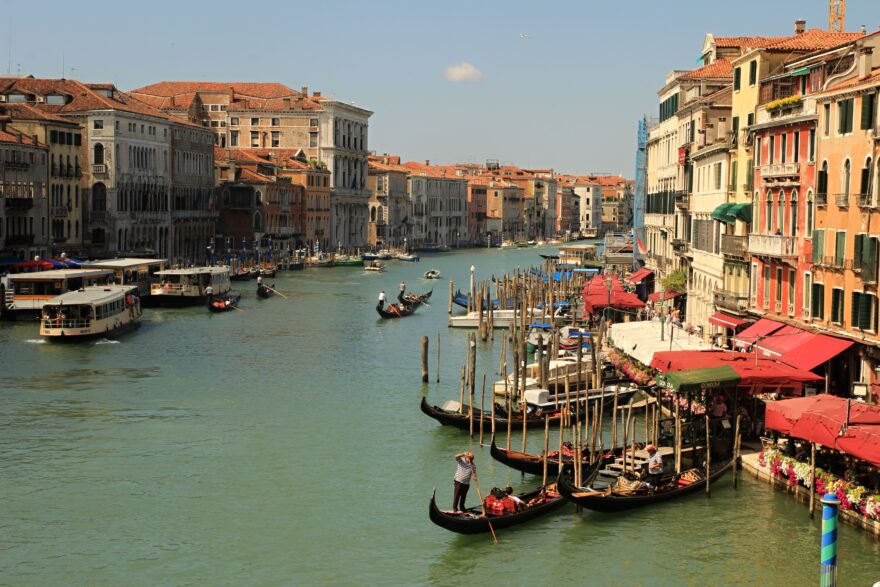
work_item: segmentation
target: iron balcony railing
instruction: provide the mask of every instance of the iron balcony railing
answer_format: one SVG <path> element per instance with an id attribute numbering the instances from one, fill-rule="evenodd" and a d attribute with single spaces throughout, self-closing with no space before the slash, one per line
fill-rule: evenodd
<path id="1" fill-rule="evenodd" d="M 748 252 L 753 255 L 781 258 L 797 257 L 798 254 L 797 237 L 776 235 L 750 234 L 748 244 Z"/>
<path id="2" fill-rule="evenodd" d="M 721 242 L 721 254 L 745 259 L 748 248 L 748 239 L 746 236 L 728 235 L 722 235 Z"/>
<path id="3" fill-rule="evenodd" d="M 841 208 L 845 208 L 849 206 L 850 195 L 846 193 L 840 193 L 835 195 L 835 203 L 837 207 Z"/>
<path id="4" fill-rule="evenodd" d="M 713 296 L 714 305 L 719 308 L 740 312 L 745 311 L 748 307 L 748 296 L 735 292 L 724 290 L 715 290 Z"/>

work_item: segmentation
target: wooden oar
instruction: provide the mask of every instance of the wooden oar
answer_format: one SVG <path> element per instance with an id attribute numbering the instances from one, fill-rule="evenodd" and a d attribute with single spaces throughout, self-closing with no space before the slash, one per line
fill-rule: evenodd
<path id="1" fill-rule="evenodd" d="M 285 299 L 289 299 L 284 294 L 266 285 L 263 285 L 265 288 L 281 296 Z"/>
<path id="2" fill-rule="evenodd" d="M 486 519 L 495 544 L 497 544 L 498 540 L 493 527 L 490 519 L 487 514 L 484 501 L 482 497 L 481 491 L 478 483 L 477 474 L 475 464 L 471 460 L 471 466 L 473 474 L 474 482 L 481 505 L 483 515 Z"/>

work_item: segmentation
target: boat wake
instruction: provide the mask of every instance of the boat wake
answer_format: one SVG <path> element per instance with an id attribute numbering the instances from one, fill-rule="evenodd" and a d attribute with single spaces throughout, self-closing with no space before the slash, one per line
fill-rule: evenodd
<path id="1" fill-rule="evenodd" d="M 27 339 L 23 342 L 30 344 L 44 344 L 48 341 L 44 339 Z"/>
<path id="2" fill-rule="evenodd" d="M 101 339 L 97 341 L 96 340 L 95 345 L 108 344 L 120 344 L 120 341 L 116 340 L 105 339 Z"/>

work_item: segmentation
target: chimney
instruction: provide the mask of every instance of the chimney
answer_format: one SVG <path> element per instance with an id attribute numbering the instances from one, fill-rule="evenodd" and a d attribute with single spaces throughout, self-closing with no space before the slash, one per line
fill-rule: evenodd
<path id="1" fill-rule="evenodd" d="M 858 59 L 858 73 L 859 79 L 866 79 L 871 73 L 873 65 L 872 64 L 872 55 L 873 51 L 872 47 L 864 46 L 859 50 Z"/>
<path id="2" fill-rule="evenodd" d="M 805 32 L 806 21 L 803 19 L 799 19 L 795 21 L 794 31 L 795 35 L 799 35 Z"/>
<path id="3" fill-rule="evenodd" d="M 308 87 L 306 86 L 302 86 L 301 89 L 301 93 L 303 96 L 304 97 L 308 97 Z"/>
<path id="4" fill-rule="evenodd" d="M 320 91 L 314 91 L 313 94 L 314 97 L 321 97 L 322 95 Z"/>
<path id="5" fill-rule="evenodd" d="M 426 165 L 424 166 L 429 166 L 431 161 L 426 159 L 424 164 Z"/>

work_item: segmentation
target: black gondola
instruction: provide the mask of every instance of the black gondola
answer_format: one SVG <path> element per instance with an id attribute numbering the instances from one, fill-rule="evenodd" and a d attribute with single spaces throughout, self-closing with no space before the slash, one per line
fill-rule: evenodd
<path id="1" fill-rule="evenodd" d="M 493 437 L 490 450 L 491 456 L 496 460 L 516 470 L 533 475 L 543 475 L 543 456 L 504 449 L 497 446 Z M 558 451 L 553 451 L 548 456 L 547 462 L 548 468 L 548 475 L 559 475 L 559 462 Z M 619 455 L 622 449 L 617 449 L 603 452 L 601 461 Z M 590 467 L 590 450 L 585 447 L 581 463 L 586 467 Z M 574 461 L 574 455 L 563 454 L 563 466 L 570 466 Z M 641 448 L 641 444 L 636 445 Z"/>
<path id="2" fill-rule="evenodd" d="M 464 293 L 460 290 L 457 290 L 453 296 L 453 303 L 458 306 L 467 309 L 469 306 L 469 295 Z M 514 309 L 514 298 L 507 298 L 505 305 L 507 309 Z M 493 309 L 502 309 L 500 301 L 496 299 L 497 300 L 492 300 Z M 488 311 L 489 304 L 489 300 L 483 300 L 483 309 Z M 476 308 L 476 301 L 472 305 Z"/>
<path id="3" fill-rule="evenodd" d="M 291 261 L 288 265 L 288 270 L 304 270 L 305 265 L 304 261 L 300 260 L 298 261 Z"/>
<path id="4" fill-rule="evenodd" d="M 216 313 L 230 311 L 237 307 L 240 301 L 241 295 L 237 294 L 228 293 L 226 294 L 212 297 L 207 304 L 209 311 Z"/>
<path id="5" fill-rule="evenodd" d="M 487 513 L 484 517 L 482 509 L 482 504 L 468 509 L 463 512 L 450 512 L 439 509 L 436 503 L 436 488 L 431 499 L 429 509 L 429 516 L 432 522 L 448 530 L 463 534 L 473 534 L 489 532 L 489 521 L 494 530 L 501 529 L 526 522 L 556 510 L 565 505 L 565 500 L 556 490 L 556 484 L 550 484 L 528 492 L 516 495 L 525 503 L 518 511 L 500 514 Z M 585 470 L 586 478 L 591 481 L 598 473 L 602 461 L 597 461 L 590 470 Z M 535 504 L 529 505 L 533 500 L 538 500 Z"/>
<path id="6" fill-rule="evenodd" d="M 246 269 L 238 269 L 235 273 L 230 275 L 230 281 L 246 281 L 252 279 L 252 275 L 250 271 Z"/>
<path id="7" fill-rule="evenodd" d="M 560 493 L 568 500 L 588 509 L 608 513 L 621 511 L 670 500 L 704 490 L 706 480 L 704 468 L 697 468 L 664 479 L 657 490 L 640 489 L 631 493 L 615 493 L 614 489 L 598 490 L 588 487 L 577 488 L 562 475 L 558 476 L 557 483 Z M 710 475 L 710 484 L 713 483 L 732 467 L 733 459 L 728 459 L 712 465 Z M 687 484 L 682 484 L 687 480 Z"/>
<path id="8" fill-rule="evenodd" d="M 258 297 L 266 299 L 267 298 L 272 297 L 275 293 L 274 289 L 264 285 L 262 283 L 258 285 L 256 293 Z"/>
<path id="9" fill-rule="evenodd" d="M 406 317 L 414 313 L 419 304 L 407 304 L 403 305 L 399 304 L 390 304 L 384 307 L 380 305 L 375 308 L 382 318 L 390 319 Z"/>
<path id="10" fill-rule="evenodd" d="M 462 412 L 445 410 L 429 404 L 424 396 L 421 402 L 421 411 L 444 425 L 449 425 L 465 430 L 469 429 L 470 423 L 469 415 L 466 409 Z M 478 427 L 481 419 L 483 420 L 484 430 L 489 430 L 492 422 L 491 412 L 482 413 L 478 408 L 474 408 L 474 428 Z M 544 418 L 545 414 L 532 412 L 527 415 L 526 424 L 527 428 L 537 428 L 544 427 Z M 497 405 L 495 417 L 496 429 L 501 426 L 507 427 L 508 417 L 501 407 Z M 558 426 L 561 419 L 561 412 L 547 413 L 551 426 Z M 521 429 L 523 420 L 519 413 L 515 413 L 512 419 L 512 426 Z"/>
<path id="11" fill-rule="evenodd" d="M 418 294 L 408 293 L 401 299 L 399 301 L 406 305 L 416 306 L 427 303 L 432 296 L 433 290 L 432 290 L 424 294 Z"/>

